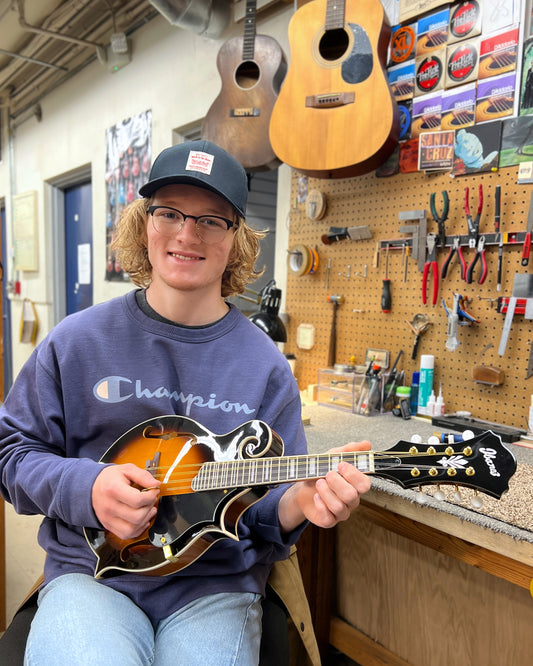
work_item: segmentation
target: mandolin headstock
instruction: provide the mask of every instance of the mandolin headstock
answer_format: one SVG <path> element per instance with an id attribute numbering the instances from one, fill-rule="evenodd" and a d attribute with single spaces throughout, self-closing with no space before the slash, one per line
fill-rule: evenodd
<path id="1" fill-rule="evenodd" d="M 499 499 L 508 488 L 508 482 L 515 472 L 517 464 L 513 453 L 504 446 L 499 436 L 489 430 L 470 440 L 448 444 L 418 444 L 401 441 L 387 451 L 374 453 L 375 475 L 393 480 L 406 488 L 430 484 L 449 484 L 469 487 Z"/>

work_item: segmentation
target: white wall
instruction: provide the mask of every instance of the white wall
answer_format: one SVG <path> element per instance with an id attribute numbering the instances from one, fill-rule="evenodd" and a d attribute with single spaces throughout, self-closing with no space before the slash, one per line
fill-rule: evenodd
<path id="1" fill-rule="evenodd" d="M 132 62 L 114 75 L 96 61 L 41 101 L 42 117 L 40 123 L 33 117 L 19 126 L 11 137 L 13 160 L 6 144 L 0 169 L 0 196 L 5 199 L 8 234 L 3 241 L 11 252 L 13 241 L 11 231 L 11 196 L 33 190 L 38 193 L 39 270 L 20 273 L 21 295 L 11 297 L 13 352 L 13 370 L 15 376 L 33 349 L 31 345 L 18 343 L 22 298 L 30 298 L 36 305 L 40 326 L 38 341 L 53 327 L 53 270 L 49 189 L 47 183 L 87 165 L 91 166 L 93 195 L 93 264 L 94 302 L 100 302 L 131 289 L 132 285 L 105 281 L 105 129 L 120 121 L 148 109 L 152 110 L 152 158 L 172 142 L 172 131 L 191 123 L 200 122 L 218 93 L 221 83 L 216 64 L 217 53 L 222 43 L 231 36 L 242 35 L 242 24 L 232 25 L 220 40 L 211 40 L 172 26 L 161 16 L 132 35 Z M 288 201 L 290 170 L 284 166 L 280 171 L 280 189 L 277 228 L 277 284 L 285 290 Z M 281 3 L 278 10 L 265 21 L 258 17 L 257 32 L 270 35 L 278 41 L 289 59 L 287 28 L 293 8 Z M 11 260 L 6 271 L 7 279 L 13 279 Z"/>

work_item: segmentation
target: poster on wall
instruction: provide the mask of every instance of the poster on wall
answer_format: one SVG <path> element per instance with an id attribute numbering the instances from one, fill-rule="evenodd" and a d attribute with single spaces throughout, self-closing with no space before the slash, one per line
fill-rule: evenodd
<path id="1" fill-rule="evenodd" d="M 106 269 L 105 280 L 110 281 L 123 281 L 128 280 L 128 276 L 122 269 L 111 248 L 116 223 L 124 207 L 138 197 L 138 190 L 147 179 L 151 164 L 151 109 L 117 123 L 106 130 Z"/>

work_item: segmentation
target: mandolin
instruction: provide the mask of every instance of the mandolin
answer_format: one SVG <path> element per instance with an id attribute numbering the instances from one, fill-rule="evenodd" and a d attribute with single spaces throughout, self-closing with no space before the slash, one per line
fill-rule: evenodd
<path id="1" fill-rule="evenodd" d="M 307 175 L 322 178 L 336 177 L 345 178 L 367 173 L 382 164 L 393 151 L 399 136 L 399 112 L 388 83 L 385 65 L 390 30 L 380 0 L 315 0 L 297 9 L 289 24 L 290 64 L 287 75 L 273 109 L 270 126 L 270 141 L 275 152 L 282 161 Z"/>
<path id="2" fill-rule="evenodd" d="M 450 484 L 470 487 L 497 498 L 508 488 L 508 481 L 516 470 L 516 460 L 497 435 L 488 431 L 467 442 L 453 444 L 417 445 L 401 441 L 385 452 L 363 451 L 292 456 L 283 456 L 283 441 L 267 424 L 259 420 L 249 421 L 227 434 L 217 436 L 192 419 L 175 414 L 149 419 L 127 431 L 111 446 L 101 459 L 102 463 L 133 463 L 150 471 L 161 483 L 156 515 L 147 531 L 136 539 L 122 540 L 104 529 L 84 528 L 85 536 L 97 559 L 94 577 L 103 578 L 122 573 L 139 573 L 158 576 L 174 573 L 194 562 L 212 545 L 221 538 L 238 539 L 238 522 L 244 512 L 266 494 L 270 486 L 324 477 L 342 461 L 352 462 L 360 471 L 395 481 L 405 488 L 429 484 Z"/>
<path id="3" fill-rule="evenodd" d="M 280 162 L 273 150 L 269 138 L 269 126 L 271 113 L 287 68 L 284 54 L 277 41 L 268 35 L 256 35 L 256 0 L 247 0 L 244 24 L 244 36 L 229 39 L 220 48 L 217 58 L 217 65 L 222 82 L 221 91 L 209 109 L 202 126 L 202 138 L 216 143 L 235 157 L 248 172 L 265 171 L 279 166 Z"/>

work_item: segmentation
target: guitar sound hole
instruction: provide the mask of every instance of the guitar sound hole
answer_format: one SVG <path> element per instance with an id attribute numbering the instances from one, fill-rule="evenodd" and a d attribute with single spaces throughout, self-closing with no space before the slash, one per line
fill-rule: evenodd
<path id="1" fill-rule="evenodd" d="M 254 61 L 245 61 L 240 64 L 235 73 L 235 81 L 238 86 L 244 89 L 252 88 L 259 80 L 260 72 L 259 68 Z"/>
<path id="2" fill-rule="evenodd" d="M 327 61 L 334 61 L 342 57 L 347 51 L 349 44 L 349 38 L 344 29 L 333 29 L 325 32 L 320 41 L 319 46 L 320 55 Z"/>

